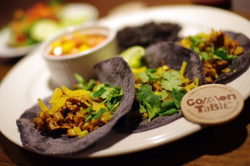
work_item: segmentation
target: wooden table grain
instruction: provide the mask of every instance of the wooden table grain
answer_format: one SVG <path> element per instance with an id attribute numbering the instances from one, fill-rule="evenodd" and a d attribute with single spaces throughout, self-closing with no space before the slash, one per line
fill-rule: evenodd
<path id="1" fill-rule="evenodd" d="M 120 165 L 137 165 L 155 165 L 153 166 L 164 165 L 205 166 L 250 166 L 250 97 L 245 102 L 245 106 L 241 114 L 234 120 L 226 124 L 210 127 L 184 138 L 168 144 L 143 151 L 119 156 L 111 157 L 87 159 L 75 159 L 57 158 L 39 155 L 23 149 L 10 141 L 0 132 L 0 166 L 10 166 L 23 165 L 28 166 L 35 165 L 52 166 L 59 165 L 63 166 L 70 165 Z M 107 3 L 101 0 L 86 0 L 85 3 L 90 3 L 96 6 L 100 12 L 100 16 L 103 17 L 107 15 L 110 10 L 120 4 L 129 1 L 118 0 L 111 3 Z M 18 3 L 11 6 L 5 5 L 5 9 L 0 11 L 0 15 L 6 15 L 4 19 L 0 18 L 0 25 L 6 24 L 7 20 L 10 16 L 15 8 L 20 7 L 20 5 L 26 6 L 31 5 L 31 1 L 27 0 L 22 0 L 23 3 L 11 0 Z M 4 59 L 0 58 L 0 80 L 2 80 L 11 69 L 21 58 Z M 185 0 L 160 0 L 152 1 L 148 0 L 143 2 L 148 6 L 178 4 L 191 4 L 193 1 Z M 250 13 L 245 13 L 238 11 L 232 11 L 234 12 L 250 20 Z M 7 6 L 10 10 L 6 9 Z M 11 5 L 11 1 L 8 4 Z"/>

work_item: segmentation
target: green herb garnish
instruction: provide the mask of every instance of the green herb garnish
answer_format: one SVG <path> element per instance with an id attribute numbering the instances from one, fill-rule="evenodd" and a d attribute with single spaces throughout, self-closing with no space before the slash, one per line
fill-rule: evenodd
<path id="1" fill-rule="evenodd" d="M 94 119 L 98 119 L 105 111 L 106 110 L 102 108 L 101 107 L 97 113 L 96 114 L 92 107 L 91 105 L 89 108 L 90 109 L 83 109 L 82 107 L 83 110 L 89 113 L 90 114 L 86 117 L 85 122 L 87 122 L 89 120 Z"/>
<path id="2" fill-rule="evenodd" d="M 235 58 L 236 60 L 237 56 L 230 54 L 225 46 L 220 47 L 215 50 L 214 47 L 213 42 L 211 45 L 209 50 L 205 51 L 201 51 L 199 47 L 199 46 L 202 42 L 206 42 L 206 39 L 202 38 L 201 38 L 198 36 L 190 36 L 189 39 L 192 43 L 191 44 L 191 49 L 193 50 L 201 56 L 201 59 L 202 61 L 205 60 L 207 61 L 213 58 L 214 59 L 225 60 L 229 62 L 230 64 Z"/>
<path id="3" fill-rule="evenodd" d="M 116 86 L 112 87 L 111 86 L 110 84 L 98 84 L 93 80 L 89 80 L 91 81 L 87 82 L 78 74 L 74 74 L 75 77 L 78 82 L 77 87 L 77 89 L 81 89 L 93 91 L 89 93 L 95 99 L 99 97 L 99 98 L 103 99 L 102 103 L 104 104 L 105 103 L 107 107 L 107 108 L 106 112 L 111 111 L 112 114 L 116 111 L 120 103 L 121 98 L 122 98 L 124 93 L 120 86 Z M 90 109 L 84 109 L 84 111 L 86 111 L 90 114 L 86 117 L 85 122 L 92 119 L 96 119 L 100 117 L 105 111 L 105 109 L 104 108 L 100 108 L 98 112 L 96 114 L 92 107 L 91 105 L 89 108 Z"/>
<path id="4" fill-rule="evenodd" d="M 180 73 L 179 71 L 173 70 L 169 70 L 165 72 L 162 72 L 160 76 L 158 75 L 157 74 L 157 70 L 154 70 L 148 69 L 140 73 L 137 73 L 136 76 L 137 77 L 141 79 L 143 83 L 140 87 L 140 89 L 136 89 L 136 98 L 139 102 L 139 112 L 142 113 L 148 113 L 148 122 L 149 122 L 154 118 L 158 116 L 168 116 L 177 113 L 180 108 L 180 104 L 183 97 L 186 92 L 182 87 L 182 85 L 183 81 L 179 78 L 181 74 Z M 152 87 L 149 83 L 155 82 L 160 80 L 161 84 L 160 86 L 164 89 L 156 95 L 155 94 Z"/>
<path id="5" fill-rule="evenodd" d="M 152 118 L 154 118 L 158 113 L 160 109 L 161 101 L 161 96 L 156 96 L 152 90 L 152 86 L 147 84 L 143 84 L 142 86 L 141 84 L 140 90 L 136 89 L 136 97 L 141 103 L 140 107 L 144 107 L 143 111 L 144 110 L 147 110 L 147 112 L 149 115 L 148 121 L 150 122 Z"/>
<path id="6" fill-rule="evenodd" d="M 178 89 L 182 88 L 181 86 L 183 82 L 180 78 L 179 79 L 180 73 L 178 71 L 172 70 L 168 70 L 167 72 L 163 74 L 163 78 L 165 79 L 162 79 L 161 83 L 162 87 L 166 90 L 172 91 L 174 89 Z"/>
<path id="7" fill-rule="evenodd" d="M 89 90 L 93 90 L 93 89 L 96 84 L 94 80 L 92 79 L 88 82 L 86 82 L 86 81 L 83 77 L 76 73 L 74 73 L 74 76 L 75 78 L 78 82 L 77 87 L 73 89 L 80 89 Z"/>

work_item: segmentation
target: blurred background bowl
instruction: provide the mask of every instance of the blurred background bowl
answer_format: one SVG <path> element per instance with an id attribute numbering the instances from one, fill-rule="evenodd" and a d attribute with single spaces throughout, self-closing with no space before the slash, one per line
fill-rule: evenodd
<path id="1" fill-rule="evenodd" d="M 93 66 L 97 63 L 104 60 L 111 58 L 117 54 L 116 35 L 116 31 L 110 27 L 101 25 L 97 23 L 91 23 L 91 24 L 68 28 L 53 36 L 48 39 L 43 43 L 42 50 L 42 54 L 47 63 L 48 66 L 51 73 L 51 82 L 52 87 L 59 87 L 63 85 L 71 87 L 77 82 L 74 77 L 74 73 L 80 74 L 86 80 L 90 79 L 95 78 L 95 74 L 93 71 Z M 107 37 L 105 40 L 96 46 L 79 53 L 60 56 L 52 56 L 50 53 L 53 47 L 52 42 L 58 40 L 63 36 L 69 37 L 73 35 L 76 31 L 83 35 L 88 34 L 95 34 L 106 35 Z"/>
<path id="2" fill-rule="evenodd" d="M 35 25 L 39 22 L 46 20 L 52 20 L 55 25 L 57 25 L 57 28 L 50 30 L 49 33 L 44 30 L 45 27 L 43 26 L 44 33 L 40 34 L 44 37 L 48 35 L 53 34 L 69 26 L 73 26 L 82 25 L 91 22 L 96 21 L 99 17 L 99 13 L 98 9 L 94 6 L 90 4 L 86 3 L 70 3 L 62 4 L 61 8 L 55 15 L 49 16 L 53 18 L 45 17 L 38 12 L 45 12 L 51 7 L 45 3 L 38 2 L 27 8 L 26 13 L 28 9 L 29 10 L 37 11 L 37 8 L 40 6 L 39 10 L 34 17 L 34 13 L 32 16 L 33 21 L 30 21 L 30 18 L 26 16 L 26 19 L 22 19 L 19 24 L 23 26 L 18 30 L 14 28 L 12 27 L 19 27 L 17 23 L 11 27 L 9 24 L 15 22 L 13 18 L 9 18 L 9 22 L 4 25 L 0 25 L 0 58 L 9 58 L 20 57 L 25 55 L 31 52 L 35 48 L 40 45 L 41 41 L 36 41 L 34 35 L 31 35 L 31 31 Z M 35 41 L 37 42 L 31 44 L 27 44 L 21 45 L 22 43 L 21 41 L 17 42 L 16 39 L 20 32 L 25 37 L 26 41 Z M 26 11 L 23 9 L 16 9 L 14 13 L 11 16 L 21 11 Z M 54 16 L 57 20 L 55 22 Z M 42 25 L 48 25 L 47 23 Z M 15 33 L 12 31 L 18 31 Z M 16 45 L 19 44 L 19 46 Z M 48 31 L 48 26 L 47 29 Z"/>

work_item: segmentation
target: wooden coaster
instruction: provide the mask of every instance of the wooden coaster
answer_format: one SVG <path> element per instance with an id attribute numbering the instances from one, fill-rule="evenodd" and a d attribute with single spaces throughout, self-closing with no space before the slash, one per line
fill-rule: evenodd
<path id="1" fill-rule="evenodd" d="M 201 124 L 214 125 L 224 123 L 229 121 L 233 119 L 240 114 L 243 108 L 244 104 L 244 100 L 240 93 L 232 87 L 226 85 L 218 84 L 208 84 L 195 88 L 187 93 L 183 98 L 181 104 L 181 108 L 184 115 L 186 119 L 195 123 Z"/>

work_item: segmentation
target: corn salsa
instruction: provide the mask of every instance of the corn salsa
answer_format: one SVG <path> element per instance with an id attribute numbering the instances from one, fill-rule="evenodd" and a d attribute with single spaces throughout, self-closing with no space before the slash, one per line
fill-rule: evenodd
<path id="1" fill-rule="evenodd" d="M 107 39 L 107 37 L 106 35 L 98 34 L 82 34 L 78 31 L 74 33 L 73 36 L 63 36 L 58 40 L 53 41 L 52 44 L 52 48 L 49 54 L 53 56 L 58 56 L 71 55 L 79 53 L 90 49 L 98 45 Z"/>

